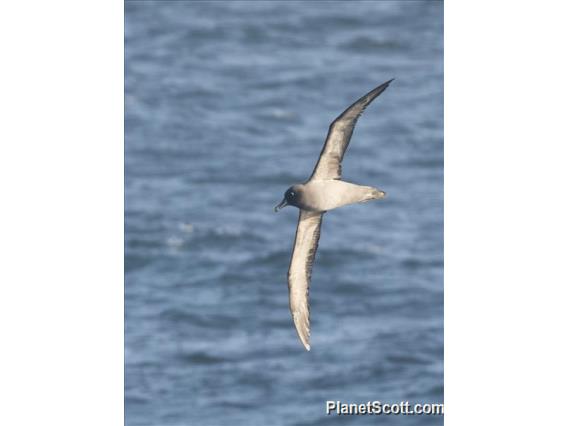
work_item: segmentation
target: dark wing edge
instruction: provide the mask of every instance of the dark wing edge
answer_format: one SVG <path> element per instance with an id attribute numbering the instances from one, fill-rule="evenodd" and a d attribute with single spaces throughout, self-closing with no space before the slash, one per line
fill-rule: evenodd
<path id="1" fill-rule="evenodd" d="M 372 90 L 351 105 L 339 116 L 334 120 L 330 126 L 322 151 L 310 179 L 341 179 L 341 164 L 344 154 L 347 149 L 354 129 L 358 119 L 362 114 L 370 103 L 384 91 L 394 79 L 391 79 Z"/>
<path id="2" fill-rule="evenodd" d="M 288 278 L 290 311 L 299 337 L 306 350 L 310 351 L 310 329 L 309 306 L 308 295 L 312 269 L 319 242 L 323 213 L 308 212 L 304 210 L 300 210 L 294 245 L 288 273 Z"/>

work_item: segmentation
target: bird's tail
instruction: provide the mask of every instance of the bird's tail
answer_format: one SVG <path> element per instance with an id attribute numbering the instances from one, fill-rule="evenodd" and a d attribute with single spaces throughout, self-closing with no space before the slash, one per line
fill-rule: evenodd
<path id="1" fill-rule="evenodd" d="M 365 187 L 366 190 L 360 202 L 366 202 L 372 200 L 384 198 L 387 194 L 383 191 L 372 187 Z"/>

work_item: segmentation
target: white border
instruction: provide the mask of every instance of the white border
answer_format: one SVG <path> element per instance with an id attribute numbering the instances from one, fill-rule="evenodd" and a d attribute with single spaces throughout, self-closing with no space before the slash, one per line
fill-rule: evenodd
<path id="1" fill-rule="evenodd" d="M 445 386 L 445 418 L 449 425 L 512 424 L 557 424 L 566 417 L 568 294 L 568 163 L 568 65 L 566 51 L 568 7 L 562 2 L 507 1 L 495 2 L 464 2 L 448 1 L 445 8 Z"/>
<path id="2" fill-rule="evenodd" d="M 0 186 L 1 291 L 0 300 L 0 425 L 118 425 L 123 423 L 123 8 L 121 1 L 91 2 L 27 1 L 2 3 L 0 14 L 0 49 L 2 61 L 0 68 Z"/>

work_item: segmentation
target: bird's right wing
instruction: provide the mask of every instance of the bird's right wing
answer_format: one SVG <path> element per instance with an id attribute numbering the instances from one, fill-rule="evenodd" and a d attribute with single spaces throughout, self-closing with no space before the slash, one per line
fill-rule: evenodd
<path id="1" fill-rule="evenodd" d="M 341 179 L 341 164 L 344 154 L 348 147 L 353 131 L 358 119 L 364 111 L 366 107 L 388 87 L 392 80 L 389 80 L 371 91 L 362 97 L 345 110 L 330 126 L 325 143 L 317 163 L 310 179 Z"/>
<path id="2" fill-rule="evenodd" d="M 290 305 L 290 309 L 295 326 L 299 337 L 306 349 L 310 351 L 310 345 L 309 341 L 310 333 L 309 311 L 308 294 L 312 268 L 319 240 L 323 213 L 317 213 L 300 210 L 300 212 L 293 251 L 288 274 L 288 278 Z"/>

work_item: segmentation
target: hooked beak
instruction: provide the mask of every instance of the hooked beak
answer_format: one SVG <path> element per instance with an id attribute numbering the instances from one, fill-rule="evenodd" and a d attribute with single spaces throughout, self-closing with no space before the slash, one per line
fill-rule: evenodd
<path id="1" fill-rule="evenodd" d="M 276 207 L 275 205 L 274 211 L 277 212 L 283 208 L 284 207 L 288 205 L 287 200 L 284 198 Z"/>

